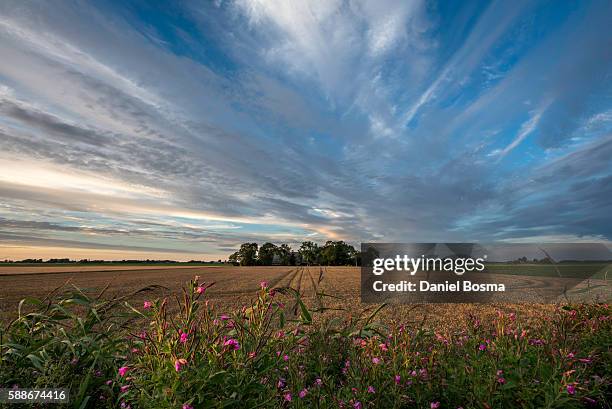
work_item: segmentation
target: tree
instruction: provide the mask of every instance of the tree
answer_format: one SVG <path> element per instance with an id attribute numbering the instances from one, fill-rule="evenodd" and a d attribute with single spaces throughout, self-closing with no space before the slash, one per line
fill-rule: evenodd
<path id="1" fill-rule="evenodd" d="M 258 258 L 258 264 L 263 265 L 272 265 L 274 256 L 278 251 L 278 247 L 274 244 L 269 242 L 265 242 L 259 249 Z"/>
<path id="2" fill-rule="evenodd" d="M 243 243 L 238 251 L 230 256 L 230 261 L 234 263 L 238 263 L 242 266 L 251 266 L 256 265 L 257 260 L 258 243 Z"/>
<path id="3" fill-rule="evenodd" d="M 319 246 L 315 243 L 311 241 L 304 241 L 301 245 L 298 251 L 303 263 L 307 265 L 312 265 L 317 263 L 318 261 Z"/>
<path id="4" fill-rule="evenodd" d="M 229 256 L 228 261 L 233 264 L 235 265 L 239 265 L 239 253 L 237 252 L 235 252 Z"/>
<path id="5" fill-rule="evenodd" d="M 351 265 L 355 264 L 356 251 L 353 246 L 347 244 L 343 241 L 327 241 L 321 251 L 321 257 L 324 265 Z"/>
<path id="6" fill-rule="evenodd" d="M 276 264 L 276 260 L 282 265 L 295 265 L 298 259 L 303 263 L 310 265 L 316 264 L 331 265 L 357 265 L 360 263 L 361 255 L 353 246 L 348 244 L 343 241 L 327 241 L 324 246 L 320 246 L 310 241 L 306 241 L 302 243 L 298 252 L 294 252 L 289 245 L 285 244 L 278 246 L 269 242 L 264 243 L 259 249 L 257 243 L 243 243 L 238 251 L 229 256 L 229 262 L 237 265 L 248 266 L 259 264 L 262 265 L 269 265 Z"/>
<path id="7" fill-rule="evenodd" d="M 282 265 L 290 265 L 291 252 L 291 248 L 287 244 L 283 244 L 277 248 L 277 254 L 279 255 L 281 262 Z"/>

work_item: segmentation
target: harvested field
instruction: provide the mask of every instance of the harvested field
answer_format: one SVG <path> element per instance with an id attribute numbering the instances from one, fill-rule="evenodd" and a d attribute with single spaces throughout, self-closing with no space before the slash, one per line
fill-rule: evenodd
<path id="1" fill-rule="evenodd" d="M 182 286 L 195 275 L 199 275 L 203 281 L 216 283 L 208 291 L 208 298 L 221 310 L 232 310 L 250 301 L 259 287 L 259 283 L 265 280 L 273 287 L 288 286 L 300 291 L 306 303 L 311 307 L 317 307 L 314 286 L 321 280 L 317 290 L 335 297 L 325 297 L 324 306 L 333 310 L 325 311 L 325 315 L 345 318 L 356 317 L 375 306 L 360 303 L 360 270 L 356 267 L 298 267 L 292 266 L 256 267 L 206 266 L 101 266 L 27 267 L 0 267 L 0 318 L 6 322 L 15 316 L 19 301 L 26 296 L 42 298 L 63 285 L 73 285 L 94 292 L 99 292 L 108 286 L 105 296 L 118 296 L 130 294 L 148 285 L 157 285 L 166 287 L 152 294 L 140 294 L 132 298 L 132 304 L 139 305 L 147 298 L 178 295 Z M 430 304 L 426 305 L 394 305 L 382 310 L 379 316 L 386 322 L 398 322 L 450 330 L 464 326 L 466 320 L 473 314 L 484 320 L 494 315 L 497 310 L 517 312 L 519 318 L 530 320 L 545 315 L 554 309 L 553 305 L 537 304 Z"/>

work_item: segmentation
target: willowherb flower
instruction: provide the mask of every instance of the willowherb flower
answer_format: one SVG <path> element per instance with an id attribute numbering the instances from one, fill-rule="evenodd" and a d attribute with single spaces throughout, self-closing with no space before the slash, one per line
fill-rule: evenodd
<path id="1" fill-rule="evenodd" d="M 152 302 L 148 301 L 144 301 L 143 305 L 143 309 L 147 310 L 151 308 L 153 304 Z"/>
<path id="2" fill-rule="evenodd" d="M 362 405 L 360 401 L 356 401 L 353 405 L 353 408 L 356 409 L 362 409 Z"/>
<path id="3" fill-rule="evenodd" d="M 264 290 L 268 288 L 268 282 L 264 280 L 265 281 L 261 281 L 260 284 L 261 289 Z"/>
<path id="4" fill-rule="evenodd" d="M 381 362 L 381 359 L 377 357 L 373 357 L 375 358 L 372 358 L 372 362 L 377 365 L 378 364 Z"/>
<path id="5" fill-rule="evenodd" d="M 481 343 L 478 348 L 481 351 L 485 351 L 487 349 L 487 345 L 483 343 Z"/>
<path id="6" fill-rule="evenodd" d="M 232 350 L 236 350 L 240 349 L 240 346 L 237 340 L 233 339 L 230 338 L 224 342 L 224 346 L 228 347 Z"/>
<path id="7" fill-rule="evenodd" d="M 289 356 L 285 354 L 283 357 L 284 362 L 285 361 L 288 361 L 289 360 Z"/>
<path id="8" fill-rule="evenodd" d="M 430 407 L 432 409 L 436 409 L 440 407 L 441 403 L 438 401 L 433 401 L 435 402 L 431 402 Z"/>
<path id="9" fill-rule="evenodd" d="M 290 392 L 287 392 L 284 396 L 284 400 L 288 402 L 291 402 L 292 400 L 292 396 Z"/>
<path id="10" fill-rule="evenodd" d="M 372 393 L 372 394 L 376 392 L 374 387 L 372 386 L 368 386 L 367 391 L 368 393 Z"/>
<path id="11" fill-rule="evenodd" d="M 315 385 L 320 386 L 322 386 L 322 382 L 321 378 L 316 378 L 315 381 Z"/>
<path id="12" fill-rule="evenodd" d="M 129 370 L 129 367 L 125 366 L 118 368 L 118 372 L 121 377 L 124 377 Z"/>
<path id="13" fill-rule="evenodd" d="M 574 395 L 575 393 L 575 386 L 572 384 L 568 384 L 566 387 L 567 393 L 571 395 Z"/>
<path id="14" fill-rule="evenodd" d="M 225 321 L 229 319 L 229 316 L 228 316 L 224 314 L 220 316 L 220 319 L 223 321 Z"/>
<path id="15" fill-rule="evenodd" d="M 286 380 L 283 378 L 279 378 L 278 382 L 277 383 L 277 387 L 278 389 L 282 389 L 286 387 Z"/>
<path id="16" fill-rule="evenodd" d="M 388 350 L 388 348 L 386 344 L 385 343 L 381 343 L 379 346 L 379 347 L 382 351 L 387 352 Z"/>
<path id="17" fill-rule="evenodd" d="M 127 391 L 130 387 L 130 385 L 125 385 L 120 387 L 120 392 L 122 393 Z"/>
<path id="18" fill-rule="evenodd" d="M 399 375 L 395 375 L 394 377 L 394 381 L 396 385 L 399 385 L 401 381 L 401 376 Z"/>
<path id="19" fill-rule="evenodd" d="M 191 405 L 187 403 L 186 403 L 182 405 L 182 409 L 193 409 L 195 408 Z"/>
<path id="20" fill-rule="evenodd" d="M 305 388 L 301 390 L 298 395 L 301 399 L 305 398 L 308 393 L 308 390 Z"/>
<path id="21" fill-rule="evenodd" d="M 504 385 L 506 381 L 505 378 L 501 377 L 500 376 L 497 380 L 498 383 L 503 385 L 503 383 Z"/>
<path id="22" fill-rule="evenodd" d="M 183 367 L 187 364 L 187 360 L 182 358 L 175 360 L 174 366 L 176 371 L 177 372 L 181 371 Z"/>
<path id="23" fill-rule="evenodd" d="M 188 334 L 184 332 L 181 332 L 179 341 L 181 342 L 179 343 L 185 344 L 187 342 L 188 338 Z"/>
<path id="24" fill-rule="evenodd" d="M 196 287 L 195 291 L 197 294 L 201 294 L 205 292 L 206 288 L 207 287 L 199 286 L 197 287 Z"/>

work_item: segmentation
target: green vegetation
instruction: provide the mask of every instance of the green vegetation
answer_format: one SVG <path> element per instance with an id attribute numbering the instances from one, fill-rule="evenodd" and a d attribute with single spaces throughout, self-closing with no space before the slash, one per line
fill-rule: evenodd
<path id="1" fill-rule="evenodd" d="M 293 251 L 286 243 L 279 246 L 269 242 L 264 243 L 260 248 L 257 243 L 243 243 L 238 251 L 229 256 L 229 261 L 237 265 L 247 266 L 260 265 L 326 265 L 335 266 L 356 265 L 360 265 L 360 254 L 353 246 L 348 244 L 343 241 L 327 241 L 322 247 L 311 241 L 305 241 L 301 245 L 298 251 Z"/>
<path id="2" fill-rule="evenodd" d="M 92 297 L 77 289 L 46 300 L 25 299 L 19 306 L 19 317 L 0 334 L 0 385 L 28 387 L 65 386 L 71 388 L 72 408 L 98 407 L 145 408 L 276 407 L 366 408 L 370 407 L 467 408 L 538 408 L 607 407 L 611 390 L 612 324 L 609 305 L 580 305 L 560 307 L 549 319 L 530 326 L 514 314 L 500 314 L 489 323 L 472 316 L 469 327 L 454 333 L 406 327 L 400 322 L 384 326 L 376 322 L 377 309 L 357 318 L 322 319 L 326 295 L 318 292 L 315 309 L 308 309 L 295 289 L 270 289 L 264 281 L 251 304 L 227 314 L 217 310 L 205 297 L 209 286 L 196 278 L 188 283 L 174 303 L 167 299 L 147 301 L 140 308 L 129 305 L 129 297 L 105 300 L 102 293 Z"/>

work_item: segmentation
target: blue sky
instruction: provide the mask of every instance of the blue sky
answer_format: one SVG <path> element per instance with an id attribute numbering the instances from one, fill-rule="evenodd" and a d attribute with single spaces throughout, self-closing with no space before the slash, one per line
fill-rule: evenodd
<path id="1" fill-rule="evenodd" d="M 94 258 L 224 258 L 243 241 L 298 243 L 304 239 L 390 242 L 457 241 L 610 241 L 612 230 L 612 3 L 604 1 L 525 2 L 347 1 L 240 1 L 190 2 L 1 2 L 0 14 L 0 258 L 68 256 Z"/>

